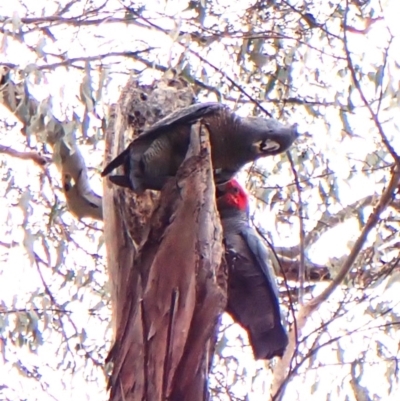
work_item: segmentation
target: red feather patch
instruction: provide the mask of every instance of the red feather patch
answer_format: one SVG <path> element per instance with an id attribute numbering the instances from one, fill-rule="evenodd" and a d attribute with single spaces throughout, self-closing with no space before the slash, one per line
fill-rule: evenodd
<path id="1" fill-rule="evenodd" d="M 248 197 L 246 193 L 239 183 L 233 179 L 226 184 L 226 195 L 224 195 L 225 200 L 226 204 L 227 204 L 240 210 L 246 210 L 248 206 Z"/>

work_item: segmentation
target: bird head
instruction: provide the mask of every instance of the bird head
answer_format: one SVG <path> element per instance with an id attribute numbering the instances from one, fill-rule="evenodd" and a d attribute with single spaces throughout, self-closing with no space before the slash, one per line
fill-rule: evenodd
<path id="1" fill-rule="evenodd" d="M 286 126 L 274 119 L 268 119 L 257 117 L 249 117 L 242 119 L 243 126 L 247 132 L 250 132 L 253 138 L 252 147 L 252 152 L 259 157 L 279 154 L 287 150 L 299 136 L 296 123 L 292 126 Z"/>
<path id="2" fill-rule="evenodd" d="M 248 195 L 239 183 L 235 179 L 231 179 L 231 180 L 224 184 L 218 185 L 216 189 L 217 203 L 218 210 L 222 212 L 230 210 L 243 212 L 247 214 L 249 210 L 249 204 Z"/>

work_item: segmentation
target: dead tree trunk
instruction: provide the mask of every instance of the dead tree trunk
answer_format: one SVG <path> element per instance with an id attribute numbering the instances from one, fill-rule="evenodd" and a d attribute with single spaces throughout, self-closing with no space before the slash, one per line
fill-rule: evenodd
<path id="1" fill-rule="evenodd" d="M 173 400 L 203 401 L 206 397 L 206 383 L 210 345 L 209 340 L 215 329 L 219 315 L 224 309 L 226 300 L 225 277 L 222 261 L 222 233 L 215 204 L 213 179 L 207 130 L 197 123 L 192 129 L 191 144 L 187 156 L 176 177 L 170 180 L 161 193 L 161 199 L 156 192 L 147 191 L 141 197 L 123 189 L 115 188 L 107 181 L 104 185 L 104 216 L 109 272 L 112 285 L 113 317 L 115 332 L 115 343 L 108 359 L 114 364 L 109 384 L 111 388 L 110 401 L 144 400 L 148 401 Z M 154 95 L 156 90 L 167 92 L 177 86 L 181 94 L 185 92 L 175 80 L 147 93 L 133 81 L 129 83 L 113 113 L 113 123 L 106 137 L 108 160 L 123 148 L 123 137 L 130 125 L 129 120 L 133 96 L 143 98 Z"/>

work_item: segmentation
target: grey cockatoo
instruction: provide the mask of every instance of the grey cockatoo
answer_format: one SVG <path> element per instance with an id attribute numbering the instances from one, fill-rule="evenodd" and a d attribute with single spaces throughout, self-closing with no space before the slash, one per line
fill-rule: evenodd
<path id="1" fill-rule="evenodd" d="M 288 343 L 287 333 L 282 323 L 279 302 L 279 295 L 273 270 L 268 261 L 268 252 L 262 240 L 255 230 L 250 226 L 248 216 L 248 197 L 246 193 L 236 180 L 232 180 L 227 183 L 217 187 L 217 204 L 224 232 L 225 254 L 228 266 L 228 295 L 227 312 L 231 314 L 235 321 L 247 330 L 254 355 L 256 359 L 270 359 L 275 356 L 282 356 Z"/>
<path id="2" fill-rule="evenodd" d="M 146 189 L 160 190 L 166 182 L 167 178 L 175 175 L 186 154 L 190 140 L 190 133 L 191 125 L 201 119 L 209 130 L 213 167 L 217 184 L 227 182 L 245 164 L 265 156 L 275 155 L 288 149 L 298 136 L 296 126 L 288 127 L 273 119 L 267 119 L 259 117 L 251 117 L 243 118 L 236 115 L 225 105 L 215 102 L 195 104 L 177 111 L 160 120 L 132 141 L 128 147 L 105 167 L 102 176 L 106 176 L 119 166 L 123 165 L 123 175 L 111 175 L 110 180 L 115 184 L 129 188 L 138 193 Z"/>

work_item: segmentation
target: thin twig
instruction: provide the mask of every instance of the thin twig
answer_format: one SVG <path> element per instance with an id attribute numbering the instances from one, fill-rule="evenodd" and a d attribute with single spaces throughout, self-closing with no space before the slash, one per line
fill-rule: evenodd
<path id="1" fill-rule="evenodd" d="M 312 300 L 304 307 L 308 309 L 308 313 L 310 313 L 314 310 L 333 293 L 337 286 L 341 283 L 352 267 L 355 260 L 366 242 L 368 235 L 378 222 L 381 214 L 391 202 L 393 194 L 399 184 L 400 176 L 400 168 L 394 167 L 392 175 L 389 184 L 383 193 L 378 203 L 369 217 L 360 235 L 357 239 L 349 255 L 337 275 L 328 287 L 320 294 Z"/>
<path id="2" fill-rule="evenodd" d="M 313 299 L 307 304 L 302 307 L 297 316 L 297 328 L 300 334 L 310 316 L 323 302 L 327 300 L 334 291 L 340 284 L 349 272 L 366 241 L 369 234 L 379 221 L 380 215 L 390 203 L 394 192 L 397 188 L 400 178 L 400 167 L 394 166 L 391 178 L 389 184 L 382 194 L 378 203 L 369 217 L 360 235 L 356 241 L 349 255 L 343 264 L 338 274 L 327 288 L 319 295 Z M 273 389 L 274 393 L 273 400 L 279 400 L 283 394 L 283 390 L 288 382 L 288 377 L 298 369 L 299 364 L 292 368 L 293 359 L 296 354 L 297 347 L 295 339 L 290 338 L 289 344 L 285 353 L 278 365 L 275 372 L 280 379 L 286 373 L 285 377 L 282 381 L 278 379 L 274 382 Z M 288 375 L 286 369 L 291 369 Z"/>
<path id="3" fill-rule="evenodd" d="M 40 267 L 40 263 L 47 265 L 44 261 L 38 260 L 38 255 L 35 254 L 35 262 L 39 276 L 46 293 L 50 297 L 51 302 L 54 306 L 53 310 L 54 309 L 62 310 L 61 306 L 58 303 L 45 280 L 42 272 Z M 63 335 L 65 339 L 66 346 L 69 352 L 73 355 L 73 351 L 70 347 L 69 342 L 70 337 L 67 336 L 62 318 L 63 316 L 61 313 L 58 313 L 60 318 L 60 325 Z M 85 352 L 85 356 L 90 359 L 95 366 L 99 367 L 103 367 L 103 364 L 98 361 L 93 357 L 89 351 L 87 351 L 85 345 L 81 343 L 82 348 Z M 64 316 L 66 316 L 68 320 L 75 332 L 74 336 L 79 337 L 79 332 L 76 325 L 69 314 L 67 312 Z"/>
<path id="4" fill-rule="evenodd" d="M 350 52 L 348 46 L 348 40 L 347 31 L 348 33 L 347 20 L 349 3 L 348 0 L 346 2 L 346 10 L 344 18 L 344 22 L 343 26 L 344 32 L 344 49 L 346 54 L 348 66 L 351 73 L 352 79 L 355 86 L 364 104 L 368 110 L 374 123 L 385 146 L 397 165 L 400 166 L 400 158 L 398 154 L 397 154 L 387 138 L 379 121 L 378 115 L 374 112 L 365 95 L 361 87 L 361 85 L 357 77 L 352 61 Z M 390 46 L 391 40 L 389 44 Z"/>
<path id="5" fill-rule="evenodd" d="M 18 158 L 24 160 L 30 160 L 41 167 L 42 167 L 51 161 L 51 160 L 52 159 L 41 156 L 39 153 L 35 152 L 22 152 L 15 150 L 10 147 L 4 146 L 5 145 L 0 145 L 0 153 L 6 154 L 12 157 Z"/>
<path id="6" fill-rule="evenodd" d="M 298 198 L 298 208 L 299 228 L 300 250 L 300 254 L 299 273 L 298 271 L 299 279 L 299 301 L 300 305 L 303 305 L 304 291 L 305 278 L 306 278 L 304 253 L 305 247 L 305 236 L 303 214 L 303 205 L 300 185 L 299 182 L 299 178 L 296 170 L 294 164 L 292 157 L 289 151 L 286 153 L 288 157 L 293 175 Z"/>
<path id="7" fill-rule="evenodd" d="M 212 68 L 217 72 L 221 74 L 223 78 L 230 82 L 230 84 L 234 87 L 252 102 L 258 106 L 264 113 L 270 117 L 272 117 L 271 113 L 266 110 L 258 101 L 243 89 L 241 85 L 237 84 L 234 79 L 230 78 L 227 74 L 203 57 L 200 54 L 184 45 L 179 43 L 185 50 L 192 54 L 204 63 L 208 65 Z M 164 33 L 168 36 L 168 31 L 155 24 L 148 19 L 144 17 L 139 13 L 133 9 L 130 8 L 123 5 L 125 8 L 134 14 L 139 18 L 157 30 Z"/>

